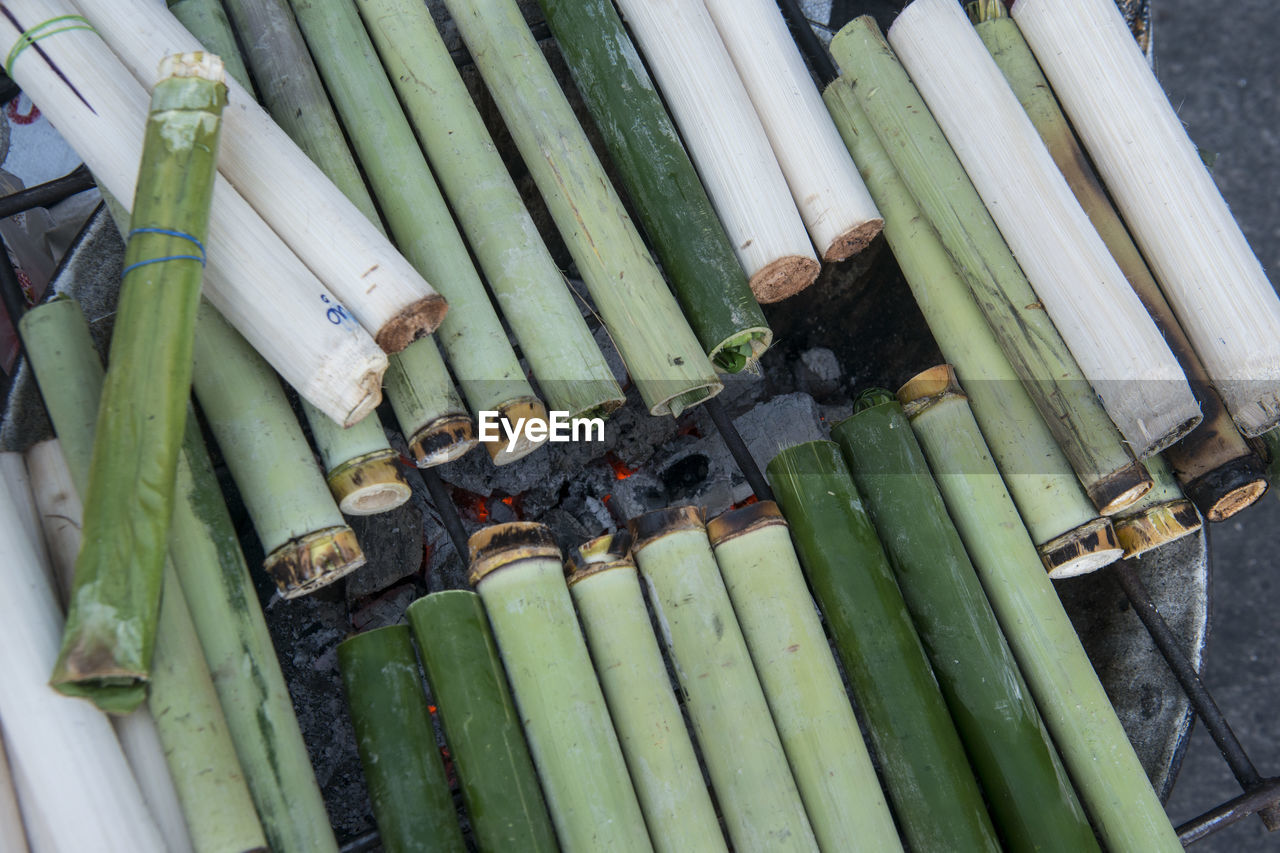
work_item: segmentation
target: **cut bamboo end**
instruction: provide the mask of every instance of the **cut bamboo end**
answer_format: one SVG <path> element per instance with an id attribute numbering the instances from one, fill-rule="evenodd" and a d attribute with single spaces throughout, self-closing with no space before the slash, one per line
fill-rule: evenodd
<path id="1" fill-rule="evenodd" d="M 478 444 L 472 419 L 464 414 L 448 414 L 438 418 L 417 431 L 408 441 L 408 446 L 417 467 L 424 468 L 436 466 L 459 458 Z"/>
<path id="2" fill-rule="evenodd" d="M 950 364 L 940 364 L 921 372 L 908 380 L 897 392 L 898 400 L 905 408 L 909 407 L 913 410 L 921 410 L 929 406 L 921 404 L 935 398 L 950 394 L 958 394 L 964 397 L 955 370 Z"/>
<path id="3" fill-rule="evenodd" d="M 843 261 L 861 252 L 883 231 L 884 223 L 882 219 L 873 219 L 858 225 L 844 232 L 834 239 L 823 253 L 822 260 L 829 263 Z"/>
<path id="4" fill-rule="evenodd" d="M 481 580 L 492 572 L 524 560 L 550 558 L 560 561 L 562 556 L 559 546 L 549 528 L 537 522 L 512 522 L 485 527 L 470 536 L 468 542 L 470 561 L 468 579 L 472 586 L 478 586 Z"/>
<path id="5" fill-rule="evenodd" d="M 353 458 L 333 469 L 326 478 L 329 488 L 343 513 L 349 515 L 372 515 L 388 511 L 401 505 L 411 497 L 411 489 L 397 462 L 398 454 L 392 449 L 376 451 Z"/>
<path id="6" fill-rule="evenodd" d="M 775 525 L 788 526 L 777 504 L 772 501 L 758 501 L 743 507 L 729 510 L 707 522 L 706 529 L 708 537 L 713 547 L 756 530 Z"/>
<path id="7" fill-rule="evenodd" d="M 1141 463 L 1135 461 L 1090 485 L 1086 486 L 1086 493 L 1100 513 L 1105 516 L 1113 515 L 1131 506 L 1153 488 L 1153 481 Z"/>
<path id="8" fill-rule="evenodd" d="M 444 298 L 437 294 L 431 294 L 409 305 L 396 314 L 376 331 L 374 338 L 376 343 L 387 353 L 395 353 L 401 351 L 414 341 L 435 331 L 444 318 L 448 310 L 448 306 Z"/>
<path id="9" fill-rule="evenodd" d="M 651 511 L 628 521 L 628 527 L 633 541 L 632 553 L 637 554 L 646 547 L 670 534 L 688 530 L 705 531 L 705 518 L 704 509 L 699 506 L 688 505 L 671 507 Z"/>
<path id="10" fill-rule="evenodd" d="M 1175 541 L 1200 529 L 1203 524 L 1194 505 L 1189 500 L 1175 500 L 1156 505 L 1129 517 L 1115 520 L 1114 524 L 1117 537 L 1124 550 L 1124 558 L 1134 557 Z"/>
<path id="11" fill-rule="evenodd" d="M 1257 454 L 1251 453 L 1229 462 L 1183 485 L 1185 494 L 1209 521 L 1216 523 L 1229 518 L 1258 500 L 1268 489 L 1265 465 Z"/>
<path id="12" fill-rule="evenodd" d="M 158 80 L 170 77 L 199 78 L 222 84 L 225 80 L 224 63 L 220 57 L 211 53 L 201 51 L 167 55 L 160 61 L 157 74 Z"/>
<path id="13" fill-rule="evenodd" d="M 1058 580 L 1090 573 L 1109 565 L 1124 556 L 1124 550 L 1119 541 L 1111 520 L 1106 518 L 1096 518 L 1037 547 L 1044 566 L 1050 578 Z"/>
<path id="14" fill-rule="evenodd" d="M 772 346 L 773 335 L 772 330 L 765 326 L 746 328 L 719 343 L 708 353 L 708 357 L 719 372 L 731 373 L 752 372 L 758 369 L 758 360 Z"/>
<path id="15" fill-rule="evenodd" d="M 660 400 L 650 408 L 650 414 L 655 416 L 666 415 L 677 417 L 690 408 L 704 402 L 720 393 L 723 389 L 723 383 L 718 380 L 686 389 L 672 396 Z"/>
<path id="16" fill-rule="evenodd" d="M 290 540 L 267 556 L 262 566 L 275 582 L 282 597 L 289 599 L 300 597 L 338 580 L 365 564 L 366 559 L 353 530 L 345 525 L 321 530 Z"/>
<path id="17" fill-rule="evenodd" d="M 529 430 L 515 428 L 522 420 L 525 424 L 538 423 L 547 424 L 548 412 L 543 402 L 535 397 L 521 397 L 498 406 L 499 419 L 510 428 L 516 437 L 513 442 L 508 442 L 506 429 L 500 429 L 498 439 L 482 442 L 494 465 L 501 466 L 514 462 L 535 451 L 545 443 L 548 433 L 546 429 L 542 430 L 544 437 L 538 440 L 529 439 Z"/>
<path id="18" fill-rule="evenodd" d="M 821 270 L 821 266 L 814 257 L 800 255 L 788 255 L 773 260 L 750 276 L 750 287 L 758 302 L 762 304 L 767 304 L 783 300 L 807 288 L 815 282 Z"/>
<path id="19" fill-rule="evenodd" d="M 566 581 L 570 587 L 582 580 L 613 569 L 624 568 L 636 569 L 636 564 L 630 553 L 632 540 L 629 531 L 621 530 L 614 533 L 599 536 L 581 545 L 569 555 L 565 565 Z"/>

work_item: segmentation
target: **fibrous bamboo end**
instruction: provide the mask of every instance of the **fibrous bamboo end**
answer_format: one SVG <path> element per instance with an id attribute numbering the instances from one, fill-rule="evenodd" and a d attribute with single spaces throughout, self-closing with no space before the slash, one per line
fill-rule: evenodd
<path id="1" fill-rule="evenodd" d="M 822 260 L 829 263 L 839 262 L 854 256 L 862 251 L 882 232 L 884 225 L 883 220 L 878 218 L 867 221 L 847 230 L 835 238 L 823 253 Z"/>
<path id="2" fill-rule="evenodd" d="M 550 529 L 537 522 L 512 522 L 485 527 L 470 536 L 468 542 L 470 561 L 468 580 L 475 587 L 490 573 L 527 559 L 553 559 L 559 563 L 562 558 L 561 551 Z"/>
<path id="3" fill-rule="evenodd" d="M 772 501 L 758 501 L 739 508 L 729 510 L 707 522 L 706 529 L 708 537 L 713 547 L 756 530 L 771 526 L 788 526 L 777 504 Z"/>
<path id="4" fill-rule="evenodd" d="M 821 267 L 814 257 L 800 255 L 791 255 L 773 260 L 750 277 L 750 287 L 758 302 L 764 304 L 780 301 L 801 291 L 813 284 L 819 275 Z"/>
<path id="5" fill-rule="evenodd" d="M 704 509 L 699 506 L 688 505 L 671 507 L 650 511 L 629 521 L 628 526 L 633 541 L 632 552 L 637 553 L 651 543 L 669 534 L 690 530 L 696 530 L 705 532 Z"/>
<path id="6" fill-rule="evenodd" d="M 745 329 L 722 341 L 707 354 L 718 372 L 734 374 L 742 372 L 754 373 L 758 371 L 758 361 L 772 344 L 773 332 L 767 327 L 762 326 Z"/>
<path id="7" fill-rule="evenodd" d="M 1109 565 L 1122 557 L 1124 553 L 1111 521 L 1105 518 L 1096 518 L 1037 547 L 1050 579 L 1059 580 L 1089 573 Z"/>
<path id="8" fill-rule="evenodd" d="M 448 306 L 444 298 L 437 293 L 422 298 L 406 307 L 385 323 L 374 333 L 375 341 L 386 353 L 396 353 L 401 351 L 414 341 L 435 331 L 447 312 Z"/>
<path id="9" fill-rule="evenodd" d="M 500 427 L 497 440 L 482 442 L 494 465 L 500 466 L 512 463 L 528 455 L 543 445 L 546 441 L 545 432 L 543 439 L 536 441 L 530 439 L 525 429 L 515 431 L 515 426 L 522 421 L 526 423 L 535 422 L 547 423 L 548 417 L 547 410 L 543 402 L 535 397 L 522 397 L 502 404 L 497 408 L 499 418 L 515 436 L 514 443 L 510 443 L 507 438 L 508 432 Z"/>
<path id="10" fill-rule="evenodd" d="M 224 64 L 221 58 L 214 54 L 201 51 L 188 53 L 170 54 L 162 58 L 158 66 L 157 79 L 162 80 L 172 77 L 187 78 L 198 78 L 217 83 L 225 82 Z"/>
<path id="11" fill-rule="evenodd" d="M 1113 515 L 1130 506 L 1153 488 L 1153 481 L 1143 465 L 1136 460 L 1092 484 L 1085 484 L 1086 493 L 1098 511 L 1103 515 Z"/>
<path id="12" fill-rule="evenodd" d="M 1193 504 L 1187 500 L 1175 500 L 1147 508 L 1129 517 L 1113 520 L 1117 537 L 1124 550 L 1124 558 L 1134 557 L 1174 541 L 1199 530 L 1202 524 L 1200 517 Z"/>
<path id="13" fill-rule="evenodd" d="M 267 556 L 263 565 L 268 574 L 273 578 L 283 598 L 290 599 L 300 597 L 340 579 L 365 564 L 366 559 L 353 531 L 349 526 L 344 525 L 324 529 L 290 540 Z"/>
<path id="14" fill-rule="evenodd" d="M 423 468 L 436 466 L 459 458 L 478 444 L 472 419 L 467 414 L 452 413 L 440 417 L 421 428 L 408 440 L 408 446 L 417 467 Z"/>
<path id="15" fill-rule="evenodd" d="M 685 389 L 679 393 L 661 400 L 650 408 L 650 414 L 656 416 L 669 414 L 673 417 L 678 417 L 686 410 L 706 401 L 715 396 L 723 390 L 723 383 L 717 379 L 715 381 Z"/>
<path id="16" fill-rule="evenodd" d="M 566 581 L 570 587 L 585 579 L 606 571 L 621 568 L 635 569 L 636 565 L 631 555 L 631 537 L 629 531 L 621 530 L 614 533 L 599 536 L 581 545 L 569 555 L 565 565 Z"/>
<path id="17" fill-rule="evenodd" d="M 397 462 L 398 455 L 394 450 L 386 449 L 359 456 L 342 463 L 327 475 L 326 480 L 330 489 L 342 512 L 348 515 L 371 515 L 389 511 L 403 504 L 411 495 L 411 489 Z"/>
<path id="18" fill-rule="evenodd" d="M 1186 495 L 1211 523 L 1223 521 L 1257 501 L 1267 490 L 1266 466 L 1257 454 L 1249 453 L 1214 469 L 1184 484 L 1183 488 Z"/>

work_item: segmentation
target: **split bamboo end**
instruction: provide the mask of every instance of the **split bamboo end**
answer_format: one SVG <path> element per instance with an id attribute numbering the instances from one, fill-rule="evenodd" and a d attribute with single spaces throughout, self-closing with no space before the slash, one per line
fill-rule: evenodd
<path id="1" fill-rule="evenodd" d="M 344 525 L 322 530 L 291 540 L 275 550 L 264 561 L 264 568 L 275 582 L 282 596 L 287 599 L 301 597 L 338 580 L 364 565 L 366 560 L 352 529 Z"/>
<path id="2" fill-rule="evenodd" d="M 1091 485 L 1086 486 L 1086 493 L 1100 513 L 1107 516 L 1113 515 L 1130 506 L 1146 494 L 1153 486 L 1153 482 L 1149 474 L 1141 463 L 1134 461 Z"/>
<path id="3" fill-rule="evenodd" d="M 386 322 L 375 333 L 375 341 L 386 353 L 396 353 L 401 351 L 414 341 L 435 331 L 440 324 L 448 310 L 448 306 L 444 298 L 438 294 L 430 294 L 407 306 Z"/>
<path id="4" fill-rule="evenodd" d="M 562 556 L 559 546 L 549 528 L 537 522 L 511 522 L 486 527 L 471 535 L 468 541 L 470 560 L 468 579 L 472 586 L 477 586 L 488 574 L 522 560 L 548 558 L 560 561 Z"/>
<path id="5" fill-rule="evenodd" d="M 699 506 L 687 505 L 659 509 L 648 512 L 629 521 L 628 526 L 633 541 L 632 552 L 637 553 L 651 543 L 669 534 L 686 530 L 705 531 L 705 510 Z"/>
<path id="6" fill-rule="evenodd" d="M 567 585 L 571 586 L 594 575 L 613 569 L 626 568 L 636 569 L 636 564 L 631 555 L 631 537 L 629 531 L 621 530 L 616 532 L 597 537 L 581 545 L 568 557 L 565 567 Z"/>
<path id="7" fill-rule="evenodd" d="M 170 54 L 162 58 L 158 67 L 157 77 L 162 80 L 170 77 L 199 78 L 218 83 L 225 83 L 224 63 L 220 57 L 211 53 L 198 51 L 189 53 Z"/>
<path id="8" fill-rule="evenodd" d="M 772 501 L 758 501 L 751 504 L 724 512 L 706 523 L 707 535 L 713 547 L 737 537 L 765 527 L 777 525 L 788 526 L 777 504 Z"/>
<path id="9" fill-rule="evenodd" d="M 1105 518 L 1096 518 L 1038 546 L 1042 562 L 1050 578 L 1059 580 L 1089 573 L 1109 565 L 1122 557 L 1124 552 L 1111 521 Z"/>
<path id="10" fill-rule="evenodd" d="M 884 225 L 883 220 L 877 218 L 860 224 L 847 230 L 835 238 L 823 253 L 822 261 L 830 263 L 843 261 L 856 255 L 868 247 L 873 240 L 882 232 Z"/>
<path id="11" fill-rule="evenodd" d="M 536 441 L 529 438 L 527 430 L 521 430 L 513 433 L 517 436 L 513 445 L 508 443 L 505 430 L 500 430 L 498 440 L 482 442 L 494 465 L 501 466 L 514 462 L 530 454 L 545 443 L 545 438 Z M 527 423 L 538 422 L 546 424 L 548 417 L 547 409 L 541 400 L 534 397 L 521 397 L 498 406 L 499 419 L 510 427 L 523 421 Z"/>
<path id="12" fill-rule="evenodd" d="M 715 396 L 723 390 L 723 383 L 718 380 L 685 390 L 678 394 L 661 400 L 650 408 L 650 414 L 656 416 L 669 414 L 673 417 L 678 417 L 685 411 Z"/>
<path id="13" fill-rule="evenodd" d="M 767 264 L 750 277 L 750 287 L 758 302 L 764 304 L 780 301 L 805 289 L 815 282 L 822 268 L 814 256 L 791 255 L 779 258 Z"/>
<path id="14" fill-rule="evenodd" d="M 409 439 L 408 446 L 417 466 L 423 468 L 436 466 L 459 458 L 478 444 L 472 419 L 467 414 L 446 414 L 427 424 Z"/>
<path id="15" fill-rule="evenodd" d="M 1267 490 L 1266 466 L 1257 454 L 1249 453 L 1216 468 L 1184 484 L 1183 488 L 1186 495 L 1210 522 L 1219 522 L 1229 518 L 1258 500 Z"/>
<path id="16" fill-rule="evenodd" d="M 342 512 L 347 515 L 371 515 L 389 511 L 405 503 L 411 495 L 411 489 L 397 462 L 398 455 L 392 450 L 380 450 L 351 459 L 335 468 L 326 478 L 329 487 Z"/>
<path id="17" fill-rule="evenodd" d="M 1181 499 L 1155 505 L 1132 516 L 1114 521 L 1117 538 L 1124 549 L 1125 558 L 1137 556 L 1177 540 L 1200 529 L 1202 522 L 1196 509 L 1190 501 Z"/>

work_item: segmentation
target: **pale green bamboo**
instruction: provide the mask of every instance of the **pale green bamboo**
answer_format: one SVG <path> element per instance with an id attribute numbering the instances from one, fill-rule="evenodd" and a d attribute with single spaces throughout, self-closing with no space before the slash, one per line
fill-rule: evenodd
<path id="1" fill-rule="evenodd" d="M 725 513 L 708 523 L 708 532 L 719 568 L 739 622 L 817 840 L 823 850 L 901 851 L 902 847 L 895 825 L 793 547 L 787 525 L 775 503 L 764 501 Z"/>
<path id="2" fill-rule="evenodd" d="M 570 853 L 609 850 L 644 851 L 652 848 L 627 767 L 566 588 L 560 551 L 548 529 L 535 523 L 517 522 L 486 527 L 471 537 L 471 581 L 483 600 L 511 686 L 561 847 Z"/>
<path id="3" fill-rule="evenodd" d="M 996 340 L 973 296 L 938 237 L 907 189 L 856 98 L 848 79 L 839 78 L 825 89 L 823 97 L 885 221 L 884 233 L 918 306 L 943 354 L 962 377 L 975 415 L 1011 494 L 1051 576 L 1068 576 L 1094 570 L 1122 556 L 1109 521 L 1099 518 L 1061 449 Z"/>
<path id="4" fill-rule="evenodd" d="M 1119 853 L 1181 850 L 1180 844 L 1078 638 L 1050 580 L 1040 568 L 1035 549 L 1002 482 L 963 395 L 953 386 L 947 391 L 919 399 L 902 400 L 949 511 L 1075 787 L 1107 849 Z"/>
<path id="5" fill-rule="evenodd" d="M 580 547 L 567 566 L 569 588 L 585 634 L 595 668 L 606 699 L 655 849 L 667 853 L 728 850 L 706 786 L 649 618 L 634 561 L 628 555 L 630 537 L 624 532 L 603 536 Z"/>
<path id="6" fill-rule="evenodd" d="M 650 600 L 675 669 L 730 840 L 738 851 L 818 850 L 817 845 L 763 691 L 705 531 L 698 507 L 676 507 L 651 512 L 632 520 L 633 553 L 648 588 Z"/>
<path id="7" fill-rule="evenodd" d="M 389 356 L 389 366 L 384 378 L 384 388 L 417 467 L 431 467 L 456 459 L 475 447 L 477 443 L 473 421 L 453 386 L 434 339 L 425 338 L 414 342 L 400 352 Z"/>
<path id="8" fill-rule="evenodd" d="M 565 279 L 549 254 L 469 94 L 425 4 L 416 0 L 357 0 L 359 10 L 409 118 L 510 327 L 529 362 L 538 385 L 552 408 L 585 417 L 608 413 L 622 404 L 624 397 L 568 289 Z"/>
<path id="9" fill-rule="evenodd" d="M 210 427 L 252 519 L 266 555 L 264 566 L 284 597 L 297 597 L 336 580 L 364 564 L 364 556 L 327 488 L 276 375 L 239 334 L 206 302 L 202 302 L 195 340 L 194 390 Z"/>
<path id="10" fill-rule="evenodd" d="M 646 249 L 513 0 L 446 0 L 446 4 L 524 159 L 631 376 L 651 413 L 676 415 L 719 392 L 723 386 Z"/>
<path id="11" fill-rule="evenodd" d="M 168 0 L 168 9 L 203 46 L 222 60 L 226 73 L 252 93 L 248 75 L 238 49 L 234 33 L 222 4 L 217 0 Z"/>

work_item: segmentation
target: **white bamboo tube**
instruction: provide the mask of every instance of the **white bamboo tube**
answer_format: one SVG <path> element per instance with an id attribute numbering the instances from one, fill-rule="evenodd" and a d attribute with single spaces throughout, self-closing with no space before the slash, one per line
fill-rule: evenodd
<path id="1" fill-rule="evenodd" d="M 224 135 L 220 143 L 219 169 L 315 274 L 337 295 L 386 352 L 398 352 L 418 337 L 436 330 L 447 309 L 445 302 L 390 243 L 385 235 L 364 216 L 270 117 L 238 82 L 228 79 L 229 100 L 222 116 Z M 168 10 L 156 9 L 150 0 L 74 0 L 79 8 L 141 83 L 149 88 L 154 82 L 154 68 L 166 54 L 203 50 L 201 44 Z"/>
<path id="2" fill-rule="evenodd" d="M 776 302 L 811 285 L 821 270 L 811 243 L 759 118 L 710 16 L 700 0 L 617 0 L 617 6 L 648 62 L 723 225 L 750 280 L 752 291 L 760 303 Z"/>
<path id="3" fill-rule="evenodd" d="M 1177 360 L 1073 194 L 1022 107 L 961 8 L 954 0 L 915 0 L 904 9 L 890 29 L 888 38 L 945 134 L 1060 334 L 1137 458 L 1154 454 L 1190 431 L 1200 420 L 1199 406 Z"/>
<path id="4" fill-rule="evenodd" d="M 883 229 L 883 221 L 836 129 L 800 53 L 774 0 L 703 0 L 728 51 L 766 133 L 809 234 L 824 262 L 841 261 L 861 251 Z"/>
<path id="5" fill-rule="evenodd" d="M 1086 0 L 1070 3 L 1019 0 L 1012 14 L 1041 65 L 1230 413 L 1245 436 L 1256 436 L 1280 423 L 1280 301 L 1138 46 L 1111 0 Z"/>
<path id="6" fill-rule="evenodd" d="M 370 336 L 225 180 L 217 180 L 208 236 L 204 294 L 298 392 L 339 423 L 355 423 L 380 402 L 380 381 L 388 361 Z M 12 65 L 15 79 L 85 161 L 101 186 L 117 199 L 133 199 L 149 96 L 102 40 L 89 29 L 64 28 L 39 41 L 40 53 L 30 47 L 18 54 Z M 72 11 L 66 0 L 19 0 L 5 4 L 6 14 L 0 16 L 0 52 L 9 52 L 23 31 Z M 299 218 L 309 218 L 315 211 L 298 208 Z"/>
<path id="7" fill-rule="evenodd" d="M 64 611 L 81 540 L 83 508 L 57 438 L 34 444 L 25 454 L 39 525 L 49 552 L 49 563 L 57 583 L 58 597 Z M 169 853 L 189 853 L 193 848 L 187 826 L 154 720 L 149 710 L 144 707 L 126 715 L 110 717 L 118 739 L 149 811 L 155 821 Z"/>
<path id="8" fill-rule="evenodd" d="M 27 838 L 18 802 L 15 783 L 9 768 L 7 752 L 0 737 L 0 848 L 11 853 L 28 853 Z"/>
<path id="9" fill-rule="evenodd" d="M 36 549 L 8 488 L 0 490 L 0 568 L 7 594 L 0 598 L 0 671 L 5 672 L 5 689 L 0 692 L 0 716 L 15 777 L 24 780 L 23 815 L 30 814 L 54 849 L 162 853 L 166 847 L 146 807 L 107 716 L 83 700 L 63 696 L 48 686 L 48 677 L 58 653 L 63 619 Z"/>
<path id="10" fill-rule="evenodd" d="M 22 453 L 10 452 L 0 452 L 0 481 L 9 489 L 22 516 L 24 529 L 34 532 L 40 530 L 39 514 L 33 501 L 28 498 L 34 494 L 27 464 Z M 44 536 L 35 535 L 31 541 L 43 565 L 52 566 Z M 56 586 L 56 580 L 51 572 L 49 576 Z"/>

